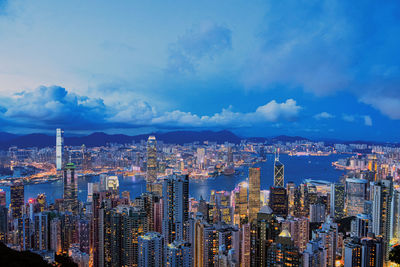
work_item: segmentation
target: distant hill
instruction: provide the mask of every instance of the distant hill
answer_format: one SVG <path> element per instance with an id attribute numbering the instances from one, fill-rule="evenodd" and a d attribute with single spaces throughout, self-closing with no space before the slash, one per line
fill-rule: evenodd
<path id="1" fill-rule="evenodd" d="M 216 142 L 220 144 L 226 142 L 238 144 L 242 140 L 246 140 L 250 142 L 265 143 L 269 144 L 279 142 L 311 141 L 312 140 L 299 136 L 290 136 L 282 135 L 274 137 L 241 137 L 227 130 L 221 131 L 174 131 L 163 133 L 154 133 L 131 136 L 122 134 L 108 134 L 101 132 L 96 132 L 86 136 L 68 136 L 63 139 L 66 146 L 79 146 L 84 144 L 88 147 L 103 146 L 109 143 L 116 143 L 123 144 L 135 142 L 139 142 L 147 139 L 149 135 L 154 135 L 158 141 L 162 141 L 166 143 L 175 144 L 180 144 L 191 143 L 197 141 L 201 143 L 205 141 Z M 12 146 L 22 147 L 20 148 L 29 147 L 38 147 L 38 148 L 55 146 L 56 139 L 54 135 L 48 135 L 39 133 L 23 135 L 12 134 L 4 132 L 0 132 L 0 149 L 7 149 Z M 383 144 L 387 145 L 388 143 L 373 142 L 367 141 L 351 141 L 320 139 L 329 144 L 340 143 L 347 144 L 354 143 L 377 144 Z"/>
<path id="2" fill-rule="evenodd" d="M 167 143 L 180 144 L 189 143 L 197 141 L 202 142 L 207 141 L 221 143 L 227 142 L 234 143 L 239 143 L 242 138 L 229 131 L 225 130 L 223 131 L 176 131 L 164 133 L 154 133 L 131 136 L 120 134 L 107 134 L 102 132 L 98 132 L 85 136 L 64 137 L 64 145 L 77 146 L 84 144 L 88 147 L 103 146 L 109 143 L 117 143 L 122 144 L 135 142 L 139 142 L 142 140 L 147 140 L 148 136 L 152 135 L 156 136 L 157 140 Z M 31 134 L 19 136 L 18 135 L 10 136 L 4 139 L 0 139 L 0 148 L 6 149 L 12 146 L 23 147 L 42 147 L 55 146 L 55 136 L 53 136 L 37 133 L 39 134 Z"/>

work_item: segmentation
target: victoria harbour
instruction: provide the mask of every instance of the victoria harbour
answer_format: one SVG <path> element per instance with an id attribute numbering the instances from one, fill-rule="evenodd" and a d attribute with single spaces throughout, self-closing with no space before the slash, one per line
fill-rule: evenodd
<path id="1" fill-rule="evenodd" d="M 333 168 L 332 163 L 340 158 L 345 158 L 349 155 L 342 155 L 334 154 L 327 156 L 291 156 L 284 154 L 280 156 L 281 163 L 285 164 L 285 178 L 287 182 L 292 181 L 298 184 L 302 183 L 305 179 L 320 180 L 331 182 L 337 182 L 344 171 Z M 211 190 L 219 191 L 224 190 L 229 191 L 233 190 L 238 183 L 245 181 L 248 176 L 248 167 L 243 166 L 236 175 L 222 175 L 202 180 L 190 180 L 190 196 L 200 200 L 201 195 L 204 199 L 208 199 Z M 45 193 L 48 202 L 53 203 L 55 199 L 63 197 L 63 182 L 60 180 L 55 182 L 39 184 L 25 185 L 25 199 L 35 198 L 38 194 Z M 143 178 L 127 177 L 119 177 L 119 191 L 129 191 L 132 196 L 137 196 L 146 191 L 146 182 Z M 273 183 L 273 174 L 274 154 L 268 154 L 265 162 L 256 163 L 253 167 L 260 167 L 261 171 L 261 188 L 269 188 Z M 78 182 L 78 197 L 80 201 L 86 201 L 87 195 L 87 184 L 99 182 L 99 176 L 81 176 Z M 8 192 L 8 187 L 0 187 Z"/>

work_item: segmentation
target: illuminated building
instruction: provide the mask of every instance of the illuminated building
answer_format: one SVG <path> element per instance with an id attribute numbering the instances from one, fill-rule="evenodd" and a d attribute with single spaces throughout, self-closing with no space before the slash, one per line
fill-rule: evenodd
<path id="1" fill-rule="evenodd" d="M 361 245 L 358 239 L 353 239 L 345 244 L 344 257 L 344 267 L 361 267 L 362 257 L 361 258 L 362 252 L 362 250 Z"/>
<path id="2" fill-rule="evenodd" d="M 276 239 L 276 241 L 268 248 L 267 261 L 267 266 L 291 266 L 296 267 L 301 265 L 300 259 L 301 259 L 298 249 L 294 244 L 290 234 L 287 230 L 283 230 Z"/>
<path id="3" fill-rule="evenodd" d="M 64 132 L 62 129 L 58 128 L 56 130 L 56 168 L 59 172 L 60 171 L 63 169 L 64 165 L 63 159 L 64 155 L 64 139 L 63 134 L 64 136 Z"/>
<path id="4" fill-rule="evenodd" d="M 384 258 L 384 245 L 381 238 L 374 238 L 373 235 L 371 236 L 362 238 L 361 241 L 362 248 L 361 255 L 362 260 L 361 262 L 361 266 L 364 267 L 381 267 L 383 266 Z"/>
<path id="5" fill-rule="evenodd" d="M 166 245 L 171 243 L 175 240 L 187 240 L 186 236 L 187 228 L 187 224 L 189 217 L 189 179 L 188 175 L 174 175 L 176 174 L 170 176 L 164 180 L 163 189 L 163 234 L 166 240 Z"/>
<path id="6" fill-rule="evenodd" d="M 292 238 L 294 242 L 294 245 L 299 248 L 299 252 L 302 253 L 306 248 L 307 244 L 309 241 L 309 222 L 307 218 L 289 218 L 287 219 L 281 223 L 282 227 L 282 230 L 286 230 L 290 233 Z"/>
<path id="7" fill-rule="evenodd" d="M 257 220 L 251 224 L 251 255 L 250 260 L 251 266 L 266 266 L 267 256 L 267 252 L 268 248 L 279 234 L 279 225 L 273 212 L 269 206 L 263 206 L 260 211 L 257 215 Z"/>
<path id="8" fill-rule="evenodd" d="M 8 211 L 6 207 L 2 205 L 0 205 L 0 242 L 7 243 L 8 221 Z"/>
<path id="9" fill-rule="evenodd" d="M 275 215 L 280 216 L 286 217 L 287 215 L 287 200 L 286 189 L 283 187 L 271 187 L 270 190 L 270 198 L 269 205 L 270 207 L 273 211 Z"/>
<path id="10" fill-rule="evenodd" d="M 54 218 L 50 221 L 50 249 L 56 253 L 60 253 L 62 252 L 61 233 L 61 222 L 60 218 L 56 218 L 58 217 Z"/>
<path id="11" fill-rule="evenodd" d="M 297 206 L 299 206 L 295 204 L 299 203 L 296 200 L 296 193 L 297 189 L 295 184 L 293 183 L 295 182 L 289 182 L 286 184 L 286 188 L 288 199 L 288 215 L 291 216 L 295 216 Z"/>
<path id="12" fill-rule="evenodd" d="M 111 191 L 114 195 L 118 196 L 119 194 L 119 190 L 118 192 L 119 186 L 119 181 L 117 176 L 107 176 L 106 181 L 106 189 L 107 191 Z"/>
<path id="13" fill-rule="evenodd" d="M 319 240 L 312 240 L 308 242 L 306 248 L 303 252 L 302 259 L 303 263 L 303 267 L 323 267 L 327 266 L 326 263 L 326 249 L 322 247 L 321 246 L 321 239 L 317 239 Z"/>
<path id="14" fill-rule="evenodd" d="M 99 266 L 100 259 L 99 255 L 100 241 L 99 233 L 100 229 L 100 204 L 101 206 L 100 193 L 98 192 L 94 192 L 92 196 L 92 213 L 91 220 L 90 241 L 90 249 L 93 265 L 95 267 Z"/>
<path id="15" fill-rule="evenodd" d="M 349 216 L 355 216 L 358 214 L 362 213 L 364 209 L 364 203 L 366 199 L 367 195 L 367 181 L 363 179 L 351 178 L 347 178 L 346 181 L 346 215 Z"/>
<path id="16" fill-rule="evenodd" d="M 390 226 L 391 231 L 390 235 L 390 239 L 396 239 L 400 240 L 400 219 L 399 221 L 400 215 L 400 189 L 398 188 L 393 190 L 392 203 L 391 211 Z"/>
<path id="17" fill-rule="evenodd" d="M 147 166 L 146 183 L 146 187 L 147 191 L 151 192 L 153 191 L 152 186 L 152 185 L 157 179 L 157 144 L 155 136 L 149 136 L 147 143 Z"/>
<path id="18" fill-rule="evenodd" d="M 260 207 L 260 168 L 249 168 L 249 194 L 248 198 L 249 218 L 249 222 L 252 222 L 257 216 L 258 211 L 259 213 Z"/>
<path id="19" fill-rule="evenodd" d="M 241 233 L 241 266 L 250 266 L 251 260 L 251 225 L 252 224 L 248 223 L 247 224 L 243 224 L 241 228 L 240 227 Z"/>
<path id="20" fill-rule="evenodd" d="M 227 149 L 227 165 L 229 165 L 233 164 L 233 156 L 232 147 L 229 145 Z"/>
<path id="21" fill-rule="evenodd" d="M 88 254 L 90 253 L 90 242 L 89 244 L 90 236 L 90 221 L 86 219 L 82 218 L 79 221 L 78 225 L 79 237 L 79 247 L 80 251 L 81 251 Z"/>
<path id="22" fill-rule="evenodd" d="M 48 234 L 49 225 L 49 221 L 48 214 L 40 212 L 41 213 L 36 213 L 34 216 L 34 241 L 33 248 L 36 250 L 48 250 L 49 248 L 49 237 L 48 239 L 49 233 Z"/>
<path id="23" fill-rule="evenodd" d="M 14 219 L 21 218 L 22 216 L 22 208 L 24 205 L 24 187 L 23 183 L 15 183 L 14 185 L 10 186 L 10 192 L 11 206 L 12 216 Z"/>
<path id="24" fill-rule="evenodd" d="M 205 166 L 204 167 L 205 161 L 205 149 L 203 148 L 197 148 L 197 150 L 196 157 L 197 155 L 196 161 L 198 166 L 200 170 L 203 170 Z"/>
<path id="25" fill-rule="evenodd" d="M 333 183 L 331 184 L 330 203 L 330 216 L 336 220 L 343 218 L 345 215 L 344 209 L 345 207 L 345 186 L 342 184 L 337 184 Z"/>
<path id="26" fill-rule="evenodd" d="M 175 241 L 167 246 L 166 253 L 166 265 L 164 266 L 178 267 L 183 266 L 188 267 L 192 267 L 192 263 L 191 244 L 187 242 L 175 240 Z M 150 265 L 153 266 L 155 265 Z"/>
<path id="27" fill-rule="evenodd" d="M 64 169 L 64 177 L 63 181 L 64 189 L 64 194 L 63 198 L 64 198 L 65 211 L 69 211 L 73 213 L 74 214 L 78 214 L 79 210 L 78 195 L 78 179 L 76 175 L 75 174 L 75 165 L 72 163 L 68 163 Z"/>
<path id="28" fill-rule="evenodd" d="M 237 216 L 234 220 L 234 224 L 241 225 L 248 215 L 248 191 L 249 187 L 247 182 L 241 182 L 238 186 L 238 187 L 235 193 L 235 213 Z"/>
<path id="29" fill-rule="evenodd" d="M 164 266 L 164 256 L 163 258 L 164 250 L 164 240 L 163 236 L 159 233 L 155 232 L 150 232 L 138 237 L 138 267 L 145 267 L 149 266 L 160 267 Z M 175 265 L 167 265 L 168 266 L 177 266 Z M 167 254 L 168 256 L 168 251 Z M 179 265 L 182 266 L 184 265 Z"/>
<path id="30" fill-rule="evenodd" d="M 274 187 L 284 187 L 284 166 L 279 160 L 279 152 L 278 150 L 278 155 L 275 156 L 274 165 Z"/>
<path id="31" fill-rule="evenodd" d="M 146 192 L 141 194 L 141 196 L 136 198 L 134 201 L 134 206 L 139 207 L 146 212 L 147 216 L 148 226 L 150 232 L 156 231 L 155 229 L 156 219 L 158 220 L 155 215 L 155 205 L 160 204 L 160 198 L 155 194 L 150 192 Z"/>
<path id="32" fill-rule="evenodd" d="M 338 226 L 335 222 L 334 224 L 330 219 L 323 223 L 321 227 L 315 231 L 313 236 L 316 238 L 320 238 L 322 240 L 322 244 L 324 248 L 327 250 L 326 257 L 327 266 L 334 266 L 335 264 L 338 239 Z"/>
<path id="33" fill-rule="evenodd" d="M 378 236 L 383 236 L 387 241 L 390 235 L 390 215 L 392 190 L 393 190 L 392 186 L 392 182 L 389 180 L 381 180 L 381 181 L 373 183 L 370 188 L 371 192 L 373 196 L 372 221 L 372 227 L 371 232 Z"/>
<path id="34" fill-rule="evenodd" d="M 0 206 L 6 206 L 6 192 L 2 189 L 0 189 Z"/>
<path id="35" fill-rule="evenodd" d="M 218 253 L 219 249 L 219 245 L 218 232 L 214 226 L 210 225 L 205 225 L 203 229 L 203 266 L 215 266 Z"/>

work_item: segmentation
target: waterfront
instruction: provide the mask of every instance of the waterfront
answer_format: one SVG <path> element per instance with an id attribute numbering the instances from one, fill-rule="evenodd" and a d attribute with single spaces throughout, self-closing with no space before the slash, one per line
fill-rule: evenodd
<path id="1" fill-rule="evenodd" d="M 336 169 L 332 166 L 332 162 L 336 161 L 340 158 L 345 158 L 349 155 L 338 155 L 334 154 L 327 156 L 291 156 L 284 154 L 280 156 L 281 163 L 285 164 L 285 182 L 292 181 L 299 185 L 305 179 L 324 180 L 332 182 L 338 181 L 340 177 L 345 171 Z M 239 183 L 245 180 L 248 174 L 248 168 L 244 166 L 242 170 L 239 174 L 232 176 L 227 176 L 223 175 L 205 180 L 190 180 L 190 196 L 198 199 L 202 196 L 208 199 L 211 190 L 232 190 Z M 53 203 L 55 198 L 62 198 L 63 192 L 62 180 L 50 183 L 25 185 L 25 201 L 36 196 L 41 193 L 45 193 L 49 203 Z M 144 192 L 145 192 L 145 181 L 142 179 L 136 179 L 132 177 L 121 177 L 119 180 L 120 186 L 119 188 L 120 192 L 125 191 L 129 191 L 132 199 Z M 274 156 L 271 154 L 267 154 L 267 161 L 258 163 L 254 166 L 261 168 L 261 190 L 268 189 L 273 183 L 273 170 Z M 99 176 L 89 176 L 87 177 L 80 177 L 78 184 L 78 197 L 80 201 L 86 201 L 87 195 L 87 184 L 90 182 L 99 182 Z M 9 187 L 0 187 L 6 191 L 9 192 Z M 7 200 L 9 204 L 9 193 L 7 193 Z"/>

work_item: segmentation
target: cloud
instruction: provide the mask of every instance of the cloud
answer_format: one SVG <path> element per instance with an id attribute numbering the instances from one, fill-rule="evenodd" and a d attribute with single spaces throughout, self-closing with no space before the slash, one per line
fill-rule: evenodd
<path id="1" fill-rule="evenodd" d="M 227 27 L 208 22 L 205 22 L 194 26 L 190 29 L 174 43 L 169 45 L 168 54 L 168 63 L 167 70 L 173 72 L 195 72 L 197 66 L 200 60 L 207 58 L 212 60 L 215 57 L 226 50 L 231 49 L 232 45 L 232 32 Z"/>
<path id="2" fill-rule="evenodd" d="M 259 47 L 243 66 L 243 82 L 249 88 L 263 88 L 268 89 L 277 84 L 295 88 L 300 88 L 319 96 L 327 96 L 339 91 L 349 92 L 365 103 L 379 110 L 384 114 L 393 119 L 400 119 L 400 109 L 396 108 L 400 102 L 400 54 L 397 49 L 400 45 L 400 5 L 398 1 L 392 0 L 378 3 L 374 1 L 333 1 L 329 0 L 315 1 L 270 1 L 263 25 L 258 36 L 261 43 Z"/>
<path id="3" fill-rule="evenodd" d="M 314 114 L 314 118 L 318 120 L 323 119 L 330 119 L 335 117 L 335 116 L 327 112 L 322 112 L 320 113 L 319 113 L 315 115 Z"/>
<path id="4" fill-rule="evenodd" d="M 345 121 L 354 123 L 355 122 L 364 122 L 362 123 L 366 126 L 371 126 L 373 125 L 372 118 L 368 115 L 356 115 L 342 114 L 342 119 Z"/>
<path id="5" fill-rule="evenodd" d="M 102 98 L 93 98 L 82 96 L 69 92 L 64 88 L 59 86 L 42 86 L 31 92 L 21 92 L 14 95 L 8 102 L 5 107 L 0 107 L 0 121 L 4 121 L 3 126 L 11 125 L 23 128 L 36 128 L 51 129 L 62 126 L 71 130 L 98 130 L 116 128 L 134 128 L 152 126 L 159 129 L 166 128 L 194 128 L 203 127 L 207 128 L 220 127 L 243 127 L 256 125 L 264 123 L 274 123 L 284 121 L 293 121 L 298 118 L 301 107 L 292 98 L 280 103 L 273 100 L 264 105 L 259 107 L 253 112 L 243 113 L 233 111 L 233 106 L 211 116 L 199 115 L 178 110 L 159 112 L 147 102 L 139 100 L 131 100 L 106 105 Z"/>
<path id="6" fill-rule="evenodd" d="M 372 120 L 370 116 L 366 115 L 364 117 L 364 124 L 367 126 L 372 126 L 373 122 L 372 124 Z"/>

